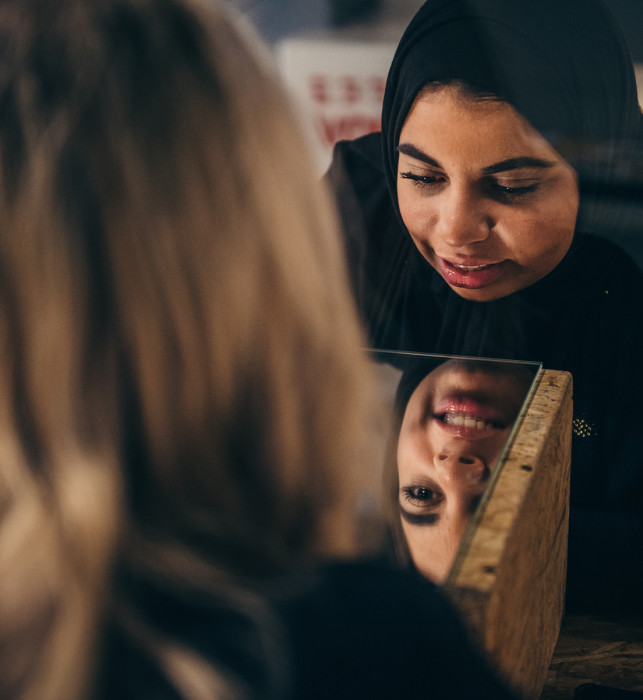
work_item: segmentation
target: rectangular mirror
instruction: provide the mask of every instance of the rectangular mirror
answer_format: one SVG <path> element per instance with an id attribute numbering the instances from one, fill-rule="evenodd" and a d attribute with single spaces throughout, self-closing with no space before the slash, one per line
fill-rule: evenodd
<path id="1" fill-rule="evenodd" d="M 503 459 L 517 420 L 532 390 L 542 365 L 535 363 L 386 351 L 371 351 L 390 422 L 381 432 L 382 479 L 385 485 L 383 508 L 390 526 L 398 559 L 411 565 L 428 578 L 438 583 L 445 583 L 469 524 L 497 475 L 496 465 Z"/>

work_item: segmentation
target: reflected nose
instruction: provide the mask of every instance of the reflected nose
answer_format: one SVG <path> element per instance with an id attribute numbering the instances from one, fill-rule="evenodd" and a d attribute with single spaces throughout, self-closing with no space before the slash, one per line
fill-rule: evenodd
<path id="1" fill-rule="evenodd" d="M 445 194 L 440 204 L 438 227 L 438 234 L 447 245 L 453 248 L 461 248 L 474 243 L 483 241 L 487 239 L 493 226 L 491 218 L 485 210 L 480 199 L 453 186 Z"/>
<path id="2" fill-rule="evenodd" d="M 472 485 L 477 485 L 484 486 L 489 476 L 490 472 L 484 460 L 477 456 L 470 454 L 463 454 L 457 451 L 451 451 L 443 450 L 436 454 L 434 460 L 436 470 L 440 472 L 445 479 L 464 481 Z"/>

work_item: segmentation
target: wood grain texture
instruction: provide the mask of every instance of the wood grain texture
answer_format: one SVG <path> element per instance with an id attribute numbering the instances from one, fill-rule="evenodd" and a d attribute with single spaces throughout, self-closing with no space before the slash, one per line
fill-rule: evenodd
<path id="1" fill-rule="evenodd" d="M 574 689 L 583 684 L 590 683 L 634 691 L 643 692 L 643 619 L 626 618 L 614 616 L 596 616 L 566 615 L 563 620 L 561 632 L 557 643 L 541 698 L 545 700 L 569 700 L 573 695 Z"/>
<path id="2" fill-rule="evenodd" d="M 527 698 L 538 698 L 542 690 L 559 633 L 564 604 L 564 590 L 567 556 L 572 410 L 572 378 L 567 372 L 544 370 L 540 375 L 530 401 L 522 412 L 509 450 L 464 539 L 445 588 L 462 612 L 476 638 L 500 673 Z"/>

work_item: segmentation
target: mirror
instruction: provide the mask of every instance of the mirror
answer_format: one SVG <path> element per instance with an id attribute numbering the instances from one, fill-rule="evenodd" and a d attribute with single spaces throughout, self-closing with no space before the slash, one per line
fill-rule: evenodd
<path id="1" fill-rule="evenodd" d="M 445 582 L 471 520 L 484 496 L 510 443 L 516 422 L 533 387 L 541 365 L 533 363 L 401 352 L 371 351 L 392 421 L 382 442 L 382 474 L 385 485 L 384 506 L 398 560 L 411 565 L 426 577 L 438 583 Z"/>

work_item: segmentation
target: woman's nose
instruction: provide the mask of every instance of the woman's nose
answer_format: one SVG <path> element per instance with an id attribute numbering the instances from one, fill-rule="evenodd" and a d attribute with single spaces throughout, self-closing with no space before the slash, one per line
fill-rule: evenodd
<path id="1" fill-rule="evenodd" d="M 439 203 L 437 233 L 450 248 L 463 248 L 468 245 L 486 240 L 494 224 L 484 206 L 484 200 L 464 188 L 451 184 L 443 194 Z"/>
<path id="2" fill-rule="evenodd" d="M 464 481 L 472 485 L 477 485 L 484 486 L 489 476 L 490 472 L 484 460 L 477 456 L 470 454 L 462 454 L 456 451 L 451 452 L 445 451 L 441 451 L 436 454 L 434 460 L 436 470 L 440 472 L 446 480 L 452 480 Z"/>

